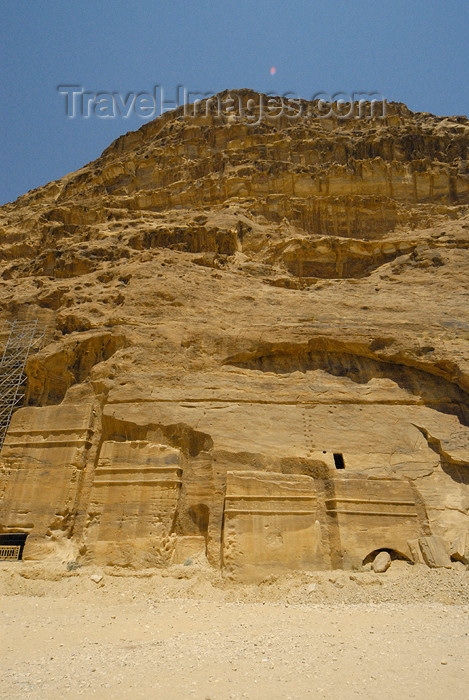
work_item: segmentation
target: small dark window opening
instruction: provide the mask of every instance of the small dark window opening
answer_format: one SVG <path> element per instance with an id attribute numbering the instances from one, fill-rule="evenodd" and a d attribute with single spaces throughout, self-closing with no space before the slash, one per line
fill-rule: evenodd
<path id="1" fill-rule="evenodd" d="M 343 454 L 339 453 L 334 453 L 333 456 L 336 469 L 345 469 L 345 465 L 344 461 Z"/>
<path id="2" fill-rule="evenodd" d="M 8 534 L 0 534 L 0 560 L 21 560 L 25 543 L 27 537 L 27 533 L 10 533 Z"/>

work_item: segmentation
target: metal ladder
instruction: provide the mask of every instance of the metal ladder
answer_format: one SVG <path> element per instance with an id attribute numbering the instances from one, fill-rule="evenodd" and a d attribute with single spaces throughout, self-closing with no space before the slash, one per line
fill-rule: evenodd
<path id="1" fill-rule="evenodd" d="M 20 405 L 24 398 L 26 376 L 24 372 L 27 359 L 32 351 L 36 351 L 41 347 L 44 336 L 45 329 L 37 320 L 15 321 L 11 324 L 9 336 L 0 363 L 0 450 L 1 450 L 10 422 L 13 411 Z"/>

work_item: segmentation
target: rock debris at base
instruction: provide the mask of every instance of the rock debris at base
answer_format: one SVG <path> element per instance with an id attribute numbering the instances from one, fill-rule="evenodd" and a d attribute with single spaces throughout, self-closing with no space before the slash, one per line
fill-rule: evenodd
<path id="1" fill-rule="evenodd" d="M 457 700 L 467 699 L 469 643 L 469 574 L 468 570 L 393 571 L 394 561 L 388 572 L 322 572 L 308 576 L 302 573 L 271 579 L 256 586 L 230 583 L 215 577 L 209 582 L 199 571 L 175 570 L 168 573 L 132 575 L 118 570 L 103 571 L 104 587 L 96 587 L 87 571 L 64 573 L 60 567 L 29 567 L 15 571 L 3 564 L 0 571 L 2 618 L 2 697 L 57 700 L 62 697 L 138 698 L 159 697 L 175 700 L 187 698 L 220 700 L 310 698 L 342 698 L 385 695 L 393 700 L 403 697 L 436 700 L 446 695 Z"/>

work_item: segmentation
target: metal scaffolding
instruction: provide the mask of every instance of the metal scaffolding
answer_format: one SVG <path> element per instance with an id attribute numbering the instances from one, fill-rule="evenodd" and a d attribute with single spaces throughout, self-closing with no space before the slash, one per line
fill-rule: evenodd
<path id="1" fill-rule="evenodd" d="M 24 398 L 26 376 L 24 372 L 27 359 L 30 354 L 40 349 L 44 338 L 45 328 L 37 320 L 15 321 L 10 324 L 10 330 L 0 363 L 0 449 L 1 449 L 8 429 L 13 411 L 20 405 Z"/>

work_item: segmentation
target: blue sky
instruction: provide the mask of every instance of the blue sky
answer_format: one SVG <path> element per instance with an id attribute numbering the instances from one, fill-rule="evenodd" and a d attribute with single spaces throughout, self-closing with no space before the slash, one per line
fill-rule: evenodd
<path id="1" fill-rule="evenodd" d="M 2 101 L 0 125 L 0 204 L 72 171 L 97 157 L 114 138 L 143 124 L 145 120 L 133 113 L 129 119 L 66 118 L 64 96 L 57 93 L 57 85 L 76 84 L 91 92 L 151 92 L 156 84 L 162 85 L 170 99 L 179 83 L 189 90 L 205 92 L 244 87 L 281 94 L 290 91 L 308 99 L 320 90 L 330 94 L 340 91 L 377 91 L 389 100 L 405 102 L 411 109 L 449 115 L 468 114 L 469 37 L 469 3 L 465 0 L 267 0 L 226 2 L 222 0 L 108 1 L 21 0 L 3 3 L 0 33 L 0 74 Z M 270 66 L 276 66 L 276 75 L 270 75 Z"/>

